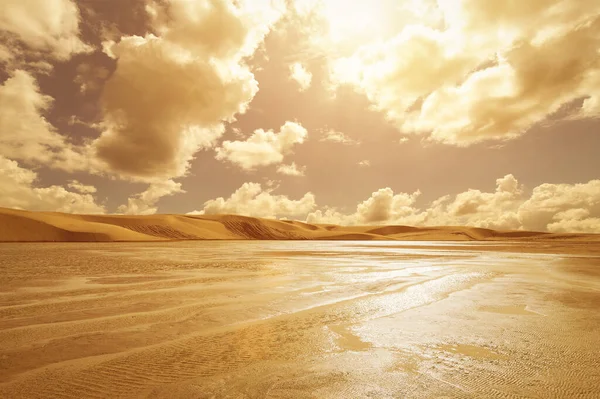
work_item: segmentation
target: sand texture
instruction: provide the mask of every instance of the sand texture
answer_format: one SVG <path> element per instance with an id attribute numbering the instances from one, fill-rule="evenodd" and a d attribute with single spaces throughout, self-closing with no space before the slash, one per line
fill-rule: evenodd
<path id="1" fill-rule="evenodd" d="M 600 392 L 600 250 L 598 244 L 562 241 L 554 246 L 543 240 L 517 243 L 478 242 L 456 243 L 443 242 L 247 241 L 182 241 L 146 243 L 1 243 L 0 252 L 0 398 L 536 398 L 599 398 Z M 88 223 L 103 224 L 104 234 L 146 234 L 130 228 L 97 222 L 111 218 L 77 219 L 85 222 L 69 227 L 63 214 L 50 226 L 51 213 L 41 222 L 28 215 L 33 227 L 39 221 L 40 234 L 64 234 Z M 198 227 L 219 222 L 220 234 L 233 234 L 226 222 L 246 220 L 225 218 L 192 225 L 186 232 L 216 231 Z M 294 232 L 311 229 L 297 224 L 283 224 Z M 175 218 L 170 226 L 184 226 L 186 218 Z M 122 221 L 155 220 L 151 218 L 114 218 Z M 261 225 L 273 232 L 279 222 Z"/>
<path id="2" fill-rule="evenodd" d="M 561 240 L 600 241 L 600 234 L 556 234 L 521 231 L 497 231 L 483 228 L 463 227 L 357 226 L 316 225 L 295 221 L 273 220 L 231 215 L 189 216 L 181 215 L 122 216 L 112 215 L 78 215 L 48 212 L 34 212 L 0 208 L 0 242 L 104 242 L 123 241 L 132 242 L 178 240 L 377 240 L 424 241 L 443 240 L 447 241 L 516 240 Z"/>

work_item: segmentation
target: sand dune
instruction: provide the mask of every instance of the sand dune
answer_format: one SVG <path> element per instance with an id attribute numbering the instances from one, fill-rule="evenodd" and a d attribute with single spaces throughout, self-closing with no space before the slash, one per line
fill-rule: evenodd
<path id="1" fill-rule="evenodd" d="M 265 219 L 232 215 L 203 215 L 199 216 L 177 215 L 126 216 L 118 215 L 78 215 L 49 212 L 37 212 L 0 208 L 0 242 L 65 242 L 69 241 L 90 242 L 134 241 L 197 240 L 410 240 L 467 241 L 498 240 L 534 240 L 547 239 L 600 241 L 600 235 L 586 234 L 556 234 L 521 231 L 499 231 L 488 229 L 469 227 L 353 226 L 319 225 L 295 221 Z"/>

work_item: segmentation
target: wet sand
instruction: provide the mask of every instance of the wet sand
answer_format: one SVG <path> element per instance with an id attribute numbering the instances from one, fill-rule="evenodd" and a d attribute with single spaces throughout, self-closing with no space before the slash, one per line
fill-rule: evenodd
<path id="1" fill-rule="evenodd" d="M 600 397 L 600 261 L 598 243 L 421 243 L 375 242 L 203 241 L 163 243 L 120 243 L 0 244 L 0 398 L 109 398 L 126 397 L 175 398 L 434 398 Z"/>

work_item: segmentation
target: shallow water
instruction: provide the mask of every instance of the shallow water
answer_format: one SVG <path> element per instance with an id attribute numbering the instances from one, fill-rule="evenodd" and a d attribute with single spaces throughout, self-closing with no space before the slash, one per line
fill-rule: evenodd
<path id="1" fill-rule="evenodd" d="M 39 244 L 0 244 L 0 398 L 74 398 L 115 397 L 248 398 L 551 397 L 600 397 L 600 259 L 580 245 L 554 254 L 547 244 L 428 243 L 368 242 L 205 241 L 166 243 Z"/>

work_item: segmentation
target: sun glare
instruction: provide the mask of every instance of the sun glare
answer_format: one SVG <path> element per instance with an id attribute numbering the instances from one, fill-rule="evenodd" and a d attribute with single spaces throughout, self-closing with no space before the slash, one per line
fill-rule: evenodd
<path id="1" fill-rule="evenodd" d="M 351 2 L 343 0 L 328 0 L 324 5 L 324 15 L 329 23 L 330 38 L 336 43 L 348 40 L 355 40 L 359 37 L 371 37 L 381 35 L 381 25 L 385 21 L 386 17 L 385 9 L 386 3 L 381 1 L 376 2 L 367 0 L 355 0 Z"/>
<path id="2" fill-rule="evenodd" d="M 398 3 L 390 0 L 373 1 L 367 0 L 356 0 L 352 1 L 338 0 L 300 0 L 296 6 L 302 9 L 315 11 L 327 23 L 328 40 L 334 44 L 339 45 L 349 44 L 358 45 L 366 43 L 384 36 L 386 31 L 391 29 L 393 18 L 389 18 L 398 8 Z"/>

